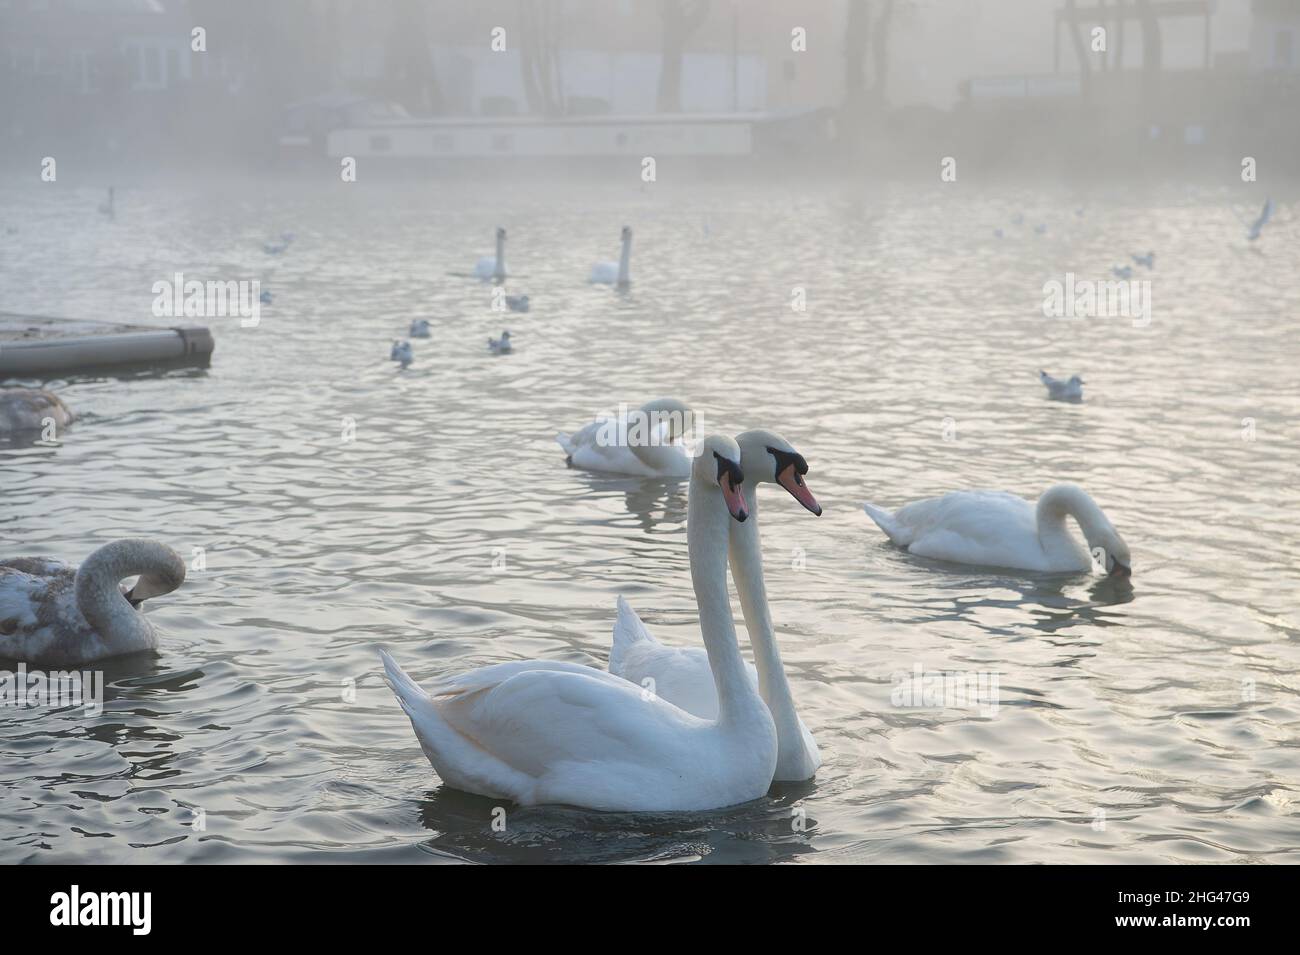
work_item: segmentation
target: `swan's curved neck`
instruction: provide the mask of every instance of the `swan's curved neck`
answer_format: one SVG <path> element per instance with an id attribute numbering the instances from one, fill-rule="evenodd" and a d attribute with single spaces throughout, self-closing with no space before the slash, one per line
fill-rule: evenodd
<path id="1" fill-rule="evenodd" d="M 682 463 L 682 447 L 671 443 L 678 438 L 687 427 L 687 417 L 691 412 L 678 401 L 656 401 L 646 403 L 637 410 L 636 414 L 640 415 L 643 427 L 637 428 L 635 434 L 630 426 L 628 437 L 628 449 L 639 459 L 657 473 L 675 473 Z"/>
<path id="2" fill-rule="evenodd" d="M 625 235 L 622 240 L 617 281 L 619 285 L 625 285 L 629 284 L 629 272 L 631 235 Z"/>
<path id="3" fill-rule="evenodd" d="M 776 641 L 766 594 L 758 519 L 758 503 L 757 484 L 747 480 L 742 487 L 749 509 L 749 519 L 742 524 L 733 521 L 729 529 L 729 554 L 732 571 L 753 649 L 760 694 L 768 706 L 776 727 L 779 749 L 784 760 L 787 754 L 801 752 L 805 746 L 792 695 Z"/>
<path id="4" fill-rule="evenodd" d="M 689 492 L 687 534 L 692 580 L 699 610 L 701 628 L 718 696 L 719 706 L 718 719 L 720 723 L 734 724 L 753 720 L 760 709 L 766 718 L 766 708 L 751 685 L 739 650 L 727 587 L 727 569 L 728 523 L 733 523 L 719 489 L 700 480 L 692 480 Z"/>
<path id="5" fill-rule="evenodd" d="M 1057 485 L 1050 488 L 1040 496 L 1036 508 L 1036 520 L 1039 538 L 1045 550 L 1064 546 L 1075 550 L 1079 547 L 1070 533 L 1066 522 L 1067 518 L 1074 517 L 1090 546 L 1102 536 L 1108 522 L 1100 508 L 1091 497 L 1079 488 L 1071 485 Z"/>
<path id="6" fill-rule="evenodd" d="M 141 598 L 160 595 L 175 589 L 184 580 L 184 565 L 170 549 L 149 540 L 120 540 L 97 549 L 80 565 L 75 578 L 75 591 L 78 608 L 89 625 L 119 652 L 152 648 L 155 644 L 154 628 L 126 599 L 119 588 L 120 581 L 128 577 L 140 575 L 138 586 Z"/>

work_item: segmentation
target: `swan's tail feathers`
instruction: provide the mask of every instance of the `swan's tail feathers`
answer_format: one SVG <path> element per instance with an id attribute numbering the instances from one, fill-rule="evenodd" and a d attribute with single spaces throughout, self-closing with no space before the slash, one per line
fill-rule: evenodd
<path id="1" fill-rule="evenodd" d="M 628 654 L 636 645 L 646 642 L 653 644 L 657 643 L 628 602 L 620 595 L 617 599 L 617 614 L 613 629 L 612 644 L 608 667 L 609 673 L 623 676 Z"/>
<path id="2" fill-rule="evenodd" d="M 384 665 L 386 681 L 406 713 L 414 719 L 415 713 L 423 713 L 425 709 L 432 707 L 432 700 L 402 669 L 387 651 L 380 649 L 380 655 Z"/>
<path id="3" fill-rule="evenodd" d="M 387 651 L 380 650 L 387 682 L 409 719 L 423 752 L 437 773 L 448 786 L 468 792 L 523 801 L 529 791 L 527 778 L 460 733 L 443 717 L 433 699 L 407 675 Z"/>
<path id="4" fill-rule="evenodd" d="M 862 506 L 865 512 L 885 533 L 893 543 L 905 547 L 911 542 L 911 536 L 895 519 L 890 513 L 868 502 L 863 502 Z"/>
<path id="5" fill-rule="evenodd" d="M 576 447 L 570 434 L 563 432 L 556 433 L 555 439 L 565 452 L 567 461 L 571 464 L 572 456 L 576 452 Z"/>

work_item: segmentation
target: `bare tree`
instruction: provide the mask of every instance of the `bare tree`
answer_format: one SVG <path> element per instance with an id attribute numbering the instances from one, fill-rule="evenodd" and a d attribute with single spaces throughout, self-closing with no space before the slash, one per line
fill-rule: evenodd
<path id="1" fill-rule="evenodd" d="M 440 108 L 440 98 L 431 56 L 426 23 L 426 12 L 419 0 L 399 0 L 391 6 L 389 30 L 385 45 L 383 84 L 386 95 L 415 112 L 432 113 Z"/>
<path id="2" fill-rule="evenodd" d="M 889 58 L 889 41 L 895 6 L 895 0 L 883 0 L 882 10 L 875 23 L 872 35 L 872 61 L 874 82 L 872 95 L 878 107 L 883 109 L 886 105 Z"/>
<path id="3" fill-rule="evenodd" d="M 662 0 L 663 42 L 662 64 L 658 88 L 657 107 L 660 112 L 681 112 L 681 79 L 683 54 L 686 41 L 703 23 L 709 12 L 710 0 Z"/>
<path id="4" fill-rule="evenodd" d="M 1081 93 L 1085 103 L 1091 100 L 1091 64 L 1088 57 L 1087 49 L 1080 32 L 1081 27 L 1076 0 L 1065 0 L 1065 8 L 1067 12 L 1067 27 L 1072 45 L 1079 66 Z"/>
<path id="5" fill-rule="evenodd" d="M 556 37 L 556 17 L 552 0 L 531 0 L 520 5 L 521 32 L 526 38 L 520 48 L 520 63 L 525 96 L 531 111 L 551 115 L 562 112 L 564 105 L 563 82 L 560 55 Z"/>
<path id="6" fill-rule="evenodd" d="M 1140 25 L 1142 44 L 1142 78 L 1141 87 L 1144 106 L 1149 117 L 1152 108 L 1162 63 L 1162 40 L 1159 20 L 1150 4 L 1150 0 L 1136 0 L 1135 6 Z"/>
<path id="7" fill-rule="evenodd" d="M 870 34 L 870 10 L 868 0 L 849 0 L 847 10 L 844 38 L 845 46 L 845 69 L 843 111 L 846 117 L 857 120 L 866 101 L 866 92 L 864 71 Z"/>
<path id="8" fill-rule="evenodd" d="M 850 151 L 857 151 L 862 142 L 869 113 L 882 111 L 886 108 L 889 65 L 889 45 L 896 5 L 894 0 L 881 0 L 879 15 L 872 19 L 873 0 L 848 0 L 844 34 L 845 52 L 844 96 L 839 119 L 840 136 Z M 869 89 L 865 80 L 869 49 L 872 83 Z"/>

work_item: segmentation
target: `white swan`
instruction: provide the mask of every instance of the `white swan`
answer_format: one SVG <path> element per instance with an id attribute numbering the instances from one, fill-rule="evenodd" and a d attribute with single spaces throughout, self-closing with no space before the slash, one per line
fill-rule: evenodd
<path id="1" fill-rule="evenodd" d="M 511 311 L 526 313 L 530 311 L 530 305 L 529 296 L 525 294 L 516 296 L 509 295 L 505 296 L 505 303 Z"/>
<path id="2" fill-rule="evenodd" d="M 390 350 L 390 360 L 398 362 L 404 368 L 408 366 L 413 360 L 413 350 L 409 341 L 394 341 Z"/>
<path id="3" fill-rule="evenodd" d="M 59 560 L 40 557 L 19 558 L 0 561 L 0 656 L 43 666 L 71 666 L 158 647 L 158 632 L 137 608 L 146 599 L 167 594 L 181 585 L 186 575 L 186 564 L 170 547 L 148 539 L 123 539 L 99 547 L 77 569 Z M 138 575 L 140 579 L 125 593 L 120 587 L 121 580 Z"/>
<path id="4" fill-rule="evenodd" d="M 822 761 L 815 740 L 798 716 L 777 645 L 766 596 L 757 515 L 757 484 L 768 482 L 782 486 L 807 509 L 820 517 L 821 509 L 803 481 L 807 462 L 784 438 L 772 432 L 757 430 L 738 435 L 746 501 L 751 509 L 748 521 L 729 525 L 729 558 L 757 666 L 746 664 L 748 675 L 769 707 L 777 731 L 778 753 L 775 781 L 802 781 L 814 776 Z M 608 670 L 654 692 L 669 702 L 703 719 L 716 719 L 718 701 L 707 654 L 701 647 L 679 648 L 666 646 L 655 639 L 629 605 L 620 598 Z"/>
<path id="5" fill-rule="evenodd" d="M 498 227 L 495 234 L 496 246 L 496 256 L 484 256 L 479 258 L 476 263 L 474 273 L 475 277 L 481 280 L 497 280 L 504 279 L 506 275 L 504 260 L 504 252 L 506 236 L 505 228 Z"/>
<path id="6" fill-rule="evenodd" d="M 623 409 L 615 417 L 599 418 L 572 434 L 558 433 L 556 439 L 566 453 L 568 465 L 579 469 L 651 477 L 684 478 L 689 476 L 691 468 L 690 457 L 680 438 L 691 429 L 694 414 L 689 407 L 676 399 L 660 398 L 648 402 L 637 409 Z"/>
<path id="7" fill-rule="evenodd" d="M 1155 255 L 1154 251 L 1150 251 L 1144 255 L 1131 254 L 1131 258 L 1135 264 L 1143 266 L 1148 269 L 1153 269 Z"/>
<path id="8" fill-rule="evenodd" d="M 627 287 L 630 281 L 629 276 L 629 265 L 632 231 L 630 227 L 624 226 L 621 232 L 621 250 L 619 262 L 605 261 L 597 262 L 592 267 L 589 279 L 590 283 L 603 284 L 612 284 L 621 287 Z"/>
<path id="9" fill-rule="evenodd" d="M 427 338 L 431 337 L 431 329 L 430 322 L 426 319 L 418 318 L 412 320 L 408 329 L 408 336 L 414 338 Z"/>
<path id="10" fill-rule="evenodd" d="M 426 692 L 416 685 L 386 652 L 382 654 L 388 681 L 410 719 L 424 752 L 443 781 L 451 787 L 523 804 L 565 804 L 605 811 L 702 811 L 747 802 L 768 792 L 777 752 L 776 733 L 767 708 L 749 680 L 737 644 L 727 590 L 727 525 L 746 516 L 737 444 L 730 437 L 710 436 L 695 459 L 689 493 L 687 535 L 693 585 L 720 703 L 718 720 L 702 720 L 612 674 L 568 662 L 522 661 L 494 665 L 437 681 Z"/>
<path id="11" fill-rule="evenodd" d="M 1047 387 L 1050 399 L 1055 400 L 1076 402 L 1082 400 L 1082 387 L 1085 383 L 1079 375 L 1073 375 L 1067 380 L 1061 380 L 1049 375 L 1046 371 L 1040 370 L 1039 376 L 1042 383 Z"/>
<path id="12" fill-rule="evenodd" d="M 1080 488 L 1071 484 L 1056 484 L 1044 492 L 1035 504 L 1005 492 L 959 491 L 909 504 L 891 514 L 864 501 L 864 510 L 896 545 L 920 556 L 962 563 L 1046 572 L 1077 572 L 1091 569 L 1090 554 L 1068 530 L 1066 519 L 1072 516 L 1078 523 L 1090 548 L 1101 548 L 1106 572 L 1120 577 L 1132 574 L 1129 548 L 1099 506 Z"/>
<path id="13" fill-rule="evenodd" d="M 0 435 L 16 432 L 40 430 L 46 426 L 46 422 L 52 422 L 59 431 L 73 420 L 73 414 L 56 394 L 44 389 L 13 388 L 0 390 Z"/>
<path id="14" fill-rule="evenodd" d="M 510 332 L 506 330 L 502 332 L 501 337 L 496 339 L 489 337 L 488 342 L 489 350 L 494 354 L 498 355 L 511 353 L 513 349 L 511 342 Z"/>
<path id="15" fill-rule="evenodd" d="M 1112 267 L 1111 271 L 1115 277 L 1126 281 L 1132 279 L 1133 273 L 1132 267 L 1126 264 L 1122 266 Z"/>

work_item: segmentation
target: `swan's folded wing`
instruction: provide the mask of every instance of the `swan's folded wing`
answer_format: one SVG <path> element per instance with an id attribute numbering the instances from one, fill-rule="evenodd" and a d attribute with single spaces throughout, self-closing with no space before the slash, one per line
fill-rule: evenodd
<path id="1" fill-rule="evenodd" d="M 972 542 L 996 543 L 1005 538 L 1009 531 L 1036 533 L 1033 506 L 1023 498 L 1004 492 L 982 491 L 962 491 L 908 504 L 894 513 L 894 520 L 911 530 L 914 544 L 919 543 L 925 538 L 937 534 L 951 535 Z M 913 552 L 921 553 L 913 546 Z"/>
<path id="2" fill-rule="evenodd" d="M 594 764 L 667 759 L 676 754 L 674 745 L 685 726 L 697 720 L 660 699 L 643 694 L 639 688 L 620 677 L 586 667 L 579 671 L 524 668 L 492 688 L 441 701 L 438 707 L 450 725 L 505 764 L 538 780 L 566 765 L 586 763 Z"/>
<path id="3" fill-rule="evenodd" d="M 629 655 L 637 650 L 662 647 L 650 633 L 628 602 L 620 595 L 617 599 L 617 612 L 612 634 L 612 642 L 608 670 L 615 675 L 623 676 Z"/>
<path id="4" fill-rule="evenodd" d="M 37 612 L 45 599 L 48 581 L 44 578 L 29 574 L 11 565 L 0 565 L 0 649 L 5 646 L 6 637 L 26 633 L 37 625 Z M 20 558 L 17 562 L 29 560 Z"/>

